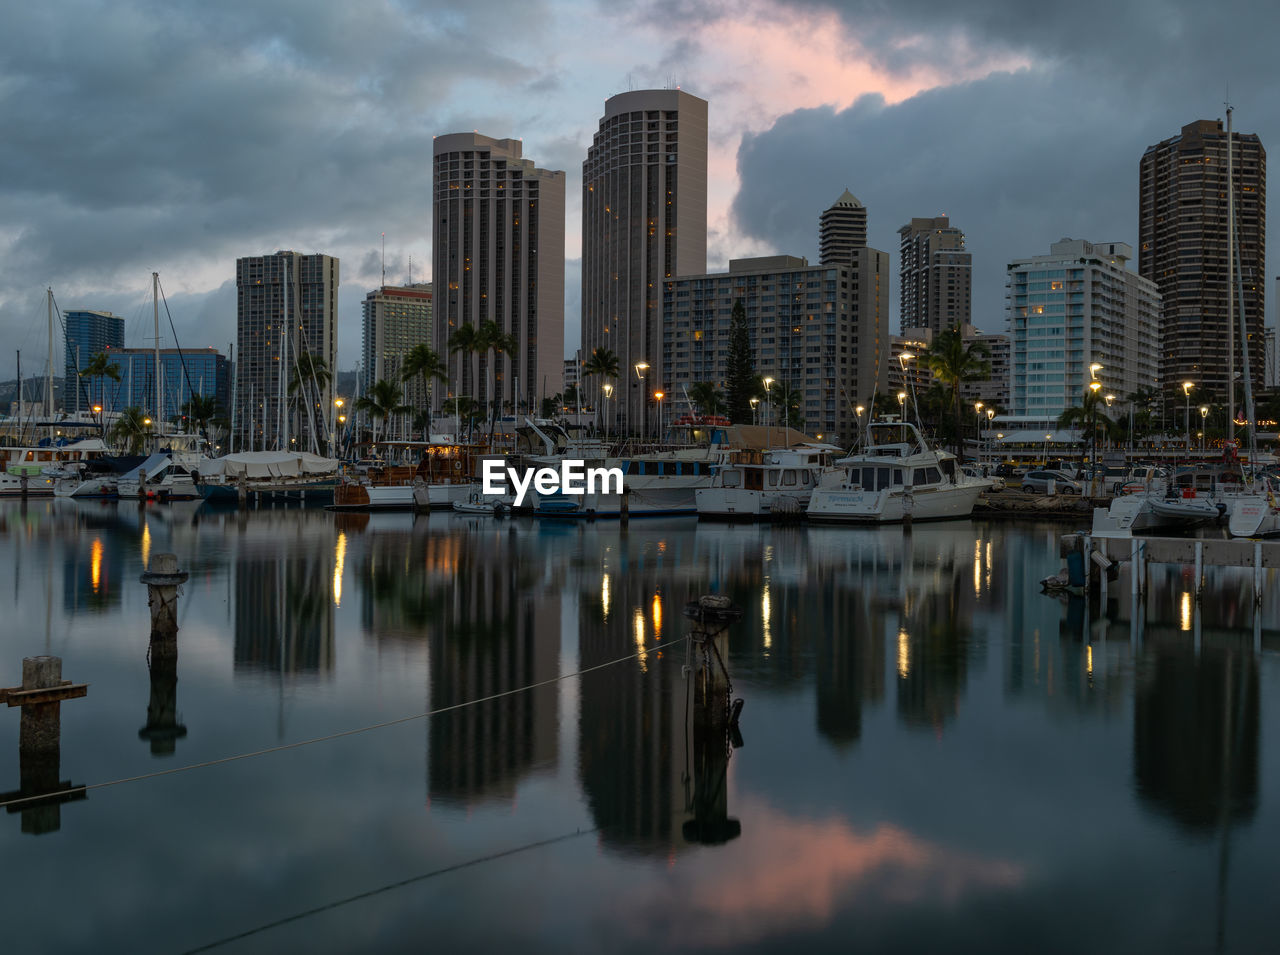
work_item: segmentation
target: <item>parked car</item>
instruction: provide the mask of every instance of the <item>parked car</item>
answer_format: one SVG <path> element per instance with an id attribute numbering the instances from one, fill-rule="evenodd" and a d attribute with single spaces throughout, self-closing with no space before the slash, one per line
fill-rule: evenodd
<path id="1" fill-rule="evenodd" d="M 1044 470 L 1029 471 L 1022 479 L 1021 488 L 1024 493 L 1048 493 L 1050 482 L 1054 484 L 1054 492 L 1059 494 L 1074 495 L 1079 495 L 1083 493 L 1084 487 L 1082 483 L 1071 478 L 1064 471 Z"/>
<path id="2" fill-rule="evenodd" d="M 984 479 L 991 482 L 990 492 L 1003 491 L 1006 487 L 1006 481 L 997 474 L 995 469 L 989 466 L 981 465 L 964 465 L 961 471 L 970 477 L 976 479 Z"/>

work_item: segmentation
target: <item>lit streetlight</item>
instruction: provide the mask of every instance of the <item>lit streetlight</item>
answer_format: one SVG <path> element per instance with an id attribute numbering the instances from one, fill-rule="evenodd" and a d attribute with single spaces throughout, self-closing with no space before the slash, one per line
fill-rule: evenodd
<path id="1" fill-rule="evenodd" d="M 647 438 L 647 401 L 644 400 L 644 380 L 649 367 L 648 362 L 640 361 L 633 366 L 637 377 L 640 383 L 640 390 L 642 409 L 642 435 Z"/>
<path id="2" fill-rule="evenodd" d="M 1204 435 L 1207 428 L 1207 417 L 1209 413 L 1209 408 L 1207 405 L 1203 405 L 1199 408 L 1202 418 L 1202 428 L 1200 435 L 1201 452 L 1204 453 Z"/>
<path id="3" fill-rule="evenodd" d="M 766 391 L 766 445 L 770 444 L 769 430 L 772 422 L 772 413 L 770 405 L 769 396 L 771 385 L 774 383 L 775 379 L 771 377 L 764 377 L 763 384 Z"/>
<path id="4" fill-rule="evenodd" d="M 614 387 L 611 382 L 602 384 L 602 390 L 604 398 L 605 408 L 604 410 L 605 416 L 604 422 L 605 426 L 605 437 L 606 443 L 608 442 L 609 428 L 609 414 L 607 402 L 611 399 Z"/>
<path id="5" fill-rule="evenodd" d="M 1185 402 L 1186 444 L 1187 452 L 1189 455 L 1191 451 L 1191 446 L 1189 408 L 1189 397 L 1191 392 L 1194 387 L 1194 383 L 1190 381 L 1186 381 L 1181 384 L 1184 390 Z"/>
<path id="6" fill-rule="evenodd" d="M 661 390 L 654 391 L 654 398 L 657 405 L 657 428 L 659 441 L 661 440 L 663 429 L 663 415 L 661 403 L 666 394 Z"/>

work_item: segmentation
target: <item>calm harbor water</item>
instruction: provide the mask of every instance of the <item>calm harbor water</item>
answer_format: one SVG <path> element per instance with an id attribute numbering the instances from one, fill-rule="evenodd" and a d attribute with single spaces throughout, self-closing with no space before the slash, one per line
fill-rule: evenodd
<path id="1" fill-rule="evenodd" d="M 872 529 L 700 525 L 687 519 L 574 525 L 430 515 L 343 515 L 297 510 L 209 513 L 195 504 L 154 507 L 56 501 L 0 504 L 0 685 L 17 685 L 24 655 L 60 655 L 64 678 L 91 684 L 87 697 L 62 704 L 61 780 L 94 785 L 451 708 L 444 713 L 266 755 L 97 789 L 42 816 L 0 815 L 5 943 L 15 951 L 606 951 L 1258 951 L 1274 949 L 1273 890 L 1280 873 L 1280 590 L 1273 576 L 1255 617 L 1250 572 L 1217 570 L 1197 611 L 1188 570 L 1155 568 L 1145 612 L 1134 620 L 1125 579 L 1105 612 L 1039 594 L 1038 580 L 1059 568 L 1058 526 L 969 522 Z M 728 637 L 733 696 L 743 698 L 742 747 L 695 745 L 687 709 L 685 601 L 711 591 L 729 595 L 745 612 Z M 148 595 L 138 576 L 159 552 L 173 552 L 191 576 L 180 599 L 177 671 L 148 656 Z M 18 712 L 0 709 L 0 793 L 19 789 Z"/>

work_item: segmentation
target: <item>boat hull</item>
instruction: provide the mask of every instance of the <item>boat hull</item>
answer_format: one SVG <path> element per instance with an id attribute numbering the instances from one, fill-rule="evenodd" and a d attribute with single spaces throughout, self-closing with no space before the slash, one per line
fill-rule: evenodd
<path id="1" fill-rule="evenodd" d="M 873 491 L 825 487 L 820 487 L 814 491 L 805 514 L 811 522 L 867 524 L 903 522 L 908 516 L 914 521 L 964 519 L 970 517 L 979 496 L 987 484 L 972 484 L 913 490 L 909 498 L 903 491 L 895 488 Z"/>

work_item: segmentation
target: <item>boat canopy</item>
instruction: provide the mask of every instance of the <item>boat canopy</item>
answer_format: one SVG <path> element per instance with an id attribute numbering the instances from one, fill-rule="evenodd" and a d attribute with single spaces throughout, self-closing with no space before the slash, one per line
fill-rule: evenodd
<path id="1" fill-rule="evenodd" d="M 336 473 L 340 463 L 337 459 L 323 457 L 305 452 L 251 451 L 230 454 L 211 460 L 201 466 L 201 476 L 223 475 L 227 479 L 234 479 L 242 476 L 250 479 L 280 477 L 292 477 Z"/>

